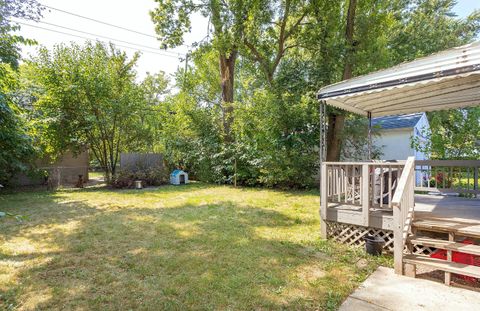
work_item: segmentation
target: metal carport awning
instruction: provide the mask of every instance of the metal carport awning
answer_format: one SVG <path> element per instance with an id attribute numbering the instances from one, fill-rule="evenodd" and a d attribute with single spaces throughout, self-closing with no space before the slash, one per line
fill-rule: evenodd
<path id="1" fill-rule="evenodd" d="M 454 48 L 366 75 L 347 80 L 322 88 L 318 93 L 318 99 L 332 106 L 365 116 L 381 116 L 450 109 L 480 105 L 480 41 L 463 46 Z"/>

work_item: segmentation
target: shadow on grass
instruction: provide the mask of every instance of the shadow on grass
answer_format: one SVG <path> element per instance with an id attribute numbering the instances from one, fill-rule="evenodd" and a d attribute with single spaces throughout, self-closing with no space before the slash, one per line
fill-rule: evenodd
<path id="1" fill-rule="evenodd" d="M 32 217 L 32 221 L 20 224 L 11 221 L 1 230 L 6 242 L 15 237 L 24 237 L 41 248 L 29 253 L 0 253 L 0 261 L 18 263 L 18 279 L 22 281 L 1 294 L 0 306 L 17 305 L 28 309 L 28 303 L 34 304 L 33 308 L 42 309 L 158 309 L 184 310 L 189 309 L 305 309 L 334 308 L 343 297 L 328 288 L 337 282 L 351 282 L 353 271 L 344 272 L 352 259 L 345 253 L 346 258 L 334 258 L 332 246 L 323 242 L 318 245 L 290 239 L 279 231 L 288 229 L 301 230 L 312 225 L 273 210 L 241 205 L 231 201 L 219 201 L 212 204 L 194 205 L 186 204 L 171 208 L 135 208 L 99 209 L 85 201 L 58 202 L 55 193 L 40 193 L 35 207 L 38 217 Z M 201 190 L 211 186 L 193 184 L 184 188 L 171 186 L 165 191 Z M 337 260 L 345 261 L 341 269 L 331 263 Z M 25 201 L 21 196 L 14 201 L 15 205 Z M 20 207 L 18 209 L 32 212 L 32 208 Z M 102 196 L 109 192 L 101 191 Z M 335 300 L 331 307 L 328 303 Z"/>
<path id="2" fill-rule="evenodd" d="M 233 185 L 222 185 L 208 184 L 206 183 L 194 181 L 186 185 L 169 185 L 169 184 L 158 186 L 147 187 L 140 190 L 134 189 L 117 189 L 106 186 L 102 187 L 94 187 L 82 189 L 76 189 L 78 190 L 88 192 L 93 192 L 104 191 L 117 193 L 132 194 L 162 193 L 164 192 L 173 193 L 183 193 L 187 191 L 193 191 L 211 189 L 219 188 L 222 189 L 229 189 L 241 192 L 263 192 L 268 191 L 272 193 L 276 193 L 288 196 L 301 197 L 305 197 L 315 195 L 319 195 L 318 189 L 303 190 L 299 189 L 288 190 L 282 189 L 254 187 L 233 187 Z"/>

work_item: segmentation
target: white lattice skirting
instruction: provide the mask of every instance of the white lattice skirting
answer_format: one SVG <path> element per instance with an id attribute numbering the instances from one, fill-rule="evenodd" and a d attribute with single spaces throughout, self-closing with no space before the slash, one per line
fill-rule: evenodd
<path id="1" fill-rule="evenodd" d="M 393 235 L 393 231 L 389 230 L 366 227 L 356 225 L 333 222 L 327 222 L 327 234 L 328 238 L 338 242 L 352 246 L 361 246 L 365 245 L 364 237 L 367 235 L 377 236 L 383 238 L 385 241 L 384 250 L 393 253 L 393 244 L 394 240 Z"/>
<path id="2" fill-rule="evenodd" d="M 338 242 L 352 246 L 363 247 L 365 244 L 364 237 L 367 235 L 377 236 L 383 238 L 385 241 L 384 250 L 393 254 L 393 248 L 394 238 L 393 231 L 389 230 L 341 223 L 327 221 L 327 234 L 328 238 Z M 420 245 L 413 245 L 413 253 L 418 254 L 429 255 L 435 251 L 435 248 L 427 247 Z"/>

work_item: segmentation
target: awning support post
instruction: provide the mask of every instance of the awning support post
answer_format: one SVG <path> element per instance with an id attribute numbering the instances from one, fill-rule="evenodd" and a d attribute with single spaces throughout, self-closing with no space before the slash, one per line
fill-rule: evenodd
<path id="1" fill-rule="evenodd" d="M 319 155 L 319 186 L 321 195 L 319 212 L 320 216 L 320 221 L 321 237 L 326 240 L 327 236 L 327 228 L 326 217 L 327 213 L 326 198 L 326 189 L 321 186 L 326 187 L 326 184 L 322 180 L 326 180 L 326 169 L 323 169 L 323 164 L 326 159 L 327 144 L 326 142 L 327 124 L 326 101 L 320 101 L 319 116 L 320 120 Z"/>
<path id="2" fill-rule="evenodd" d="M 319 153 L 319 172 L 320 182 L 321 180 L 321 168 L 322 164 L 326 159 L 326 134 L 327 130 L 326 115 L 326 106 L 327 106 L 325 101 L 320 101 L 320 109 L 319 113 L 320 121 L 320 132 Z"/>
<path id="3" fill-rule="evenodd" d="M 368 160 L 372 160 L 372 114 L 371 112 L 367 112 L 368 120 Z"/>

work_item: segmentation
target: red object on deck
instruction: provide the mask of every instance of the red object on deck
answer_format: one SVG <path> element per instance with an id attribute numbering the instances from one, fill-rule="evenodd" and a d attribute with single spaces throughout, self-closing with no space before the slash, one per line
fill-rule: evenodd
<path id="1" fill-rule="evenodd" d="M 455 262 L 470 265 L 480 266 L 480 257 L 460 252 L 452 251 L 452 261 Z M 445 260 L 447 260 L 447 250 L 438 249 L 438 250 L 431 254 L 430 257 Z M 466 281 L 472 283 L 476 282 L 476 278 L 468 276 L 462 275 L 457 275 Z M 471 239 L 466 239 L 461 242 L 464 244 L 475 244 Z"/>

